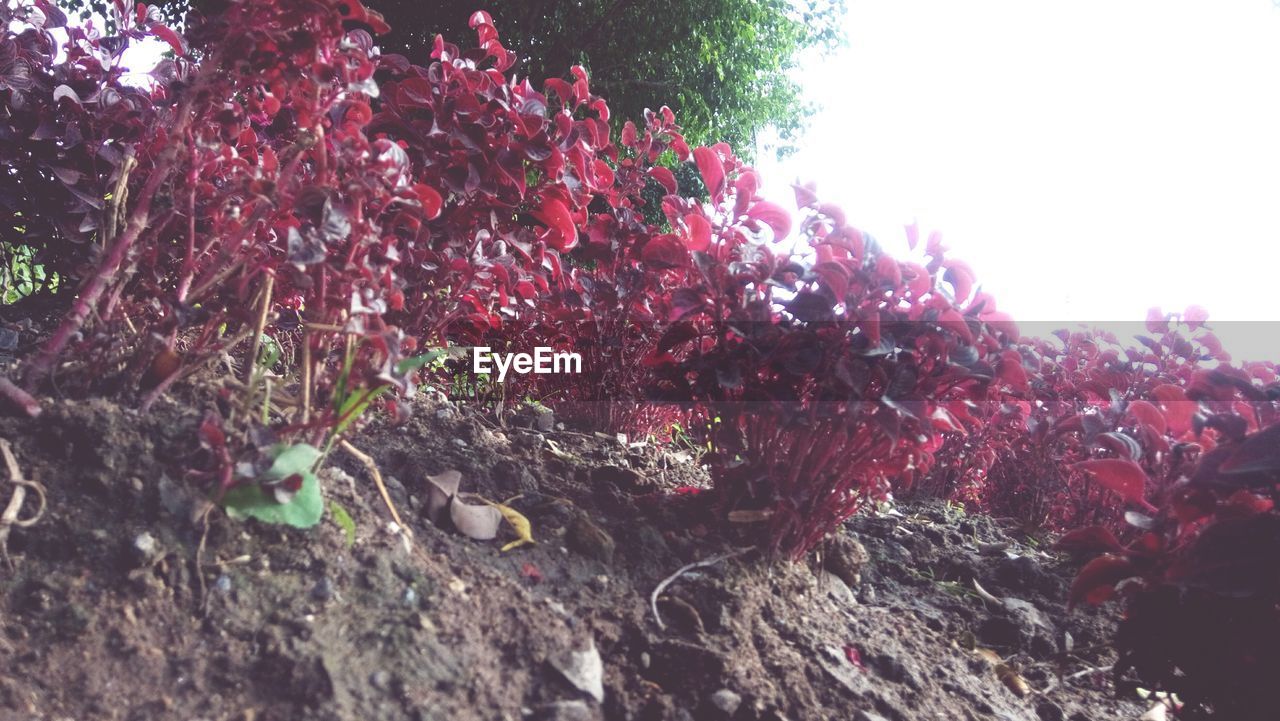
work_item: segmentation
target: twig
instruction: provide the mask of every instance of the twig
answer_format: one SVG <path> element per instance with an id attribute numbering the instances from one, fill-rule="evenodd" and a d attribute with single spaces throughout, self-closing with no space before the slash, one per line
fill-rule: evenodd
<path id="1" fill-rule="evenodd" d="M 742 555 L 754 549 L 750 548 L 744 548 L 718 555 L 706 560 L 691 563 L 682 567 L 659 583 L 652 593 L 650 599 L 651 607 L 656 623 L 660 629 L 665 630 L 666 626 L 660 617 L 657 605 L 658 598 L 669 585 L 686 573 L 697 568 L 709 567 L 728 559 Z"/>
<path id="2" fill-rule="evenodd" d="M 388 492 L 376 463 L 373 458 L 356 448 L 346 440 L 341 440 L 340 445 L 344 450 L 362 463 L 370 473 L 393 519 L 406 535 L 411 534 L 411 530 L 402 520 Z"/>
<path id="3" fill-rule="evenodd" d="M 195 554 L 195 567 L 200 596 L 199 604 L 200 612 L 202 616 L 207 612 L 208 600 L 207 585 L 204 577 L 203 558 L 209 533 L 209 518 L 212 511 L 216 506 L 209 504 L 200 515 L 202 526 L 202 533 Z"/>
<path id="4" fill-rule="evenodd" d="M 13 565 L 7 550 L 7 540 L 12 527 L 30 527 L 39 521 L 46 509 L 46 496 L 44 488 L 37 482 L 24 479 L 8 441 L 0 438 L 0 453 L 3 457 L 11 481 L 14 485 L 13 494 L 3 513 L 0 513 L 0 554 L 12 571 Z M 24 519 L 18 517 L 26 498 L 27 489 L 31 489 L 36 494 L 39 506 L 32 517 Z"/>

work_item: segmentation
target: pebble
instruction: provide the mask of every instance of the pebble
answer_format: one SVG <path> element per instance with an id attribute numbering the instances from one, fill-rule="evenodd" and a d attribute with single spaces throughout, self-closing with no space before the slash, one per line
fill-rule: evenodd
<path id="1" fill-rule="evenodd" d="M 855 712 L 854 721 L 888 721 L 882 716 L 875 713 L 862 710 Z"/>
<path id="2" fill-rule="evenodd" d="M 336 596 L 336 588 L 334 583 L 330 577 L 326 576 L 320 579 L 313 588 L 311 592 L 312 598 L 318 601 L 325 602 L 330 600 Z"/>
<path id="3" fill-rule="evenodd" d="M 710 703 L 722 712 L 727 716 L 732 716 L 736 713 L 742 702 L 742 696 L 729 689 L 721 689 L 710 695 Z"/>
<path id="4" fill-rule="evenodd" d="M 223 594 L 229 594 L 232 589 L 232 579 L 227 575 L 222 573 L 215 581 L 214 586 L 214 590 Z"/>
<path id="5" fill-rule="evenodd" d="M 146 564 L 152 562 L 159 554 L 159 547 L 155 538 L 148 532 L 142 532 L 135 537 L 132 544 L 135 555 L 140 564 Z"/>
<path id="6" fill-rule="evenodd" d="M 370 684 L 379 689 L 385 691 L 389 689 L 391 682 L 391 674 L 382 668 L 373 672 L 369 678 Z"/>
<path id="7" fill-rule="evenodd" d="M 467 448 L 468 444 L 463 438 L 456 438 L 451 439 L 452 444 L 460 448 Z"/>
<path id="8" fill-rule="evenodd" d="M 403 594 L 403 601 L 406 606 L 416 606 L 418 599 L 417 591 L 412 587 L 408 587 Z"/>

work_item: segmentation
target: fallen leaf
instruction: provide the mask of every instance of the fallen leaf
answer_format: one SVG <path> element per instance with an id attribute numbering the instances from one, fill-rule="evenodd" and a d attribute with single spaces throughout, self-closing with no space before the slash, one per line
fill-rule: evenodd
<path id="1" fill-rule="evenodd" d="M 1023 698 L 1030 694 L 1031 690 L 1026 680 L 1009 665 L 1004 663 L 996 664 L 995 671 L 997 676 L 1007 688 L 1020 698 Z"/>
<path id="2" fill-rule="evenodd" d="M 499 511 L 504 519 L 510 524 L 517 535 L 517 539 L 503 546 L 500 552 L 505 552 L 526 545 L 531 545 L 536 543 L 531 534 L 531 525 L 527 517 L 507 505 L 486 501 L 491 506 Z"/>

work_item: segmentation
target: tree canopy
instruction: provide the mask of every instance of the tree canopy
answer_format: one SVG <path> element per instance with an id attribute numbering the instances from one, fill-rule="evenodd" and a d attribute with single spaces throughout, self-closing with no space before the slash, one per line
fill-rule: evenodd
<path id="1" fill-rule="evenodd" d="M 508 46 L 520 59 L 515 71 L 538 82 L 578 63 L 589 71 L 592 87 L 608 100 L 616 118 L 638 120 L 646 108 L 672 107 L 690 143 L 728 142 L 741 152 L 751 154 L 757 134 L 767 127 L 776 128 L 783 140 L 793 138 L 809 111 L 796 76 L 798 57 L 804 50 L 828 50 L 840 42 L 839 22 L 846 0 L 476 0 L 468 4 L 450 0 L 370 0 L 366 4 L 383 15 L 392 30 L 376 40 L 385 52 L 402 53 L 415 62 L 426 61 L 437 33 L 454 43 L 469 44 L 473 33 L 467 23 L 474 9 L 487 9 Z M 218 4 L 221 0 L 156 0 L 168 18 L 180 17 L 190 2 L 197 8 Z M 82 10 L 111 0 L 61 0 L 66 7 Z"/>

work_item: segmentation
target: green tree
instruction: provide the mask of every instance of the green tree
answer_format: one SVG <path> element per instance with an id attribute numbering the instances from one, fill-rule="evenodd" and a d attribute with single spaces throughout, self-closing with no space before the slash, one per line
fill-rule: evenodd
<path id="1" fill-rule="evenodd" d="M 521 58 L 517 71 L 538 82 L 550 76 L 565 76 L 570 65 L 581 64 L 589 71 L 593 91 L 606 97 L 618 121 L 640 118 L 645 108 L 672 107 L 691 145 L 727 141 L 741 154 L 750 155 L 760 130 L 775 127 L 784 141 L 792 139 L 812 109 L 804 100 L 795 74 L 801 52 L 830 50 L 840 42 L 839 24 L 846 0 L 472 0 L 365 0 L 365 5 L 382 13 L 393 30 L 377 40 L 385 52 L 402 53 L 418 64 L 426 63 L 436 33 L 465 48 L 474 37 L 467 20 L 475 9 L 486 9 L 492 16 L 505 45 Z M 179 16 L 190 1 L 197 7 L 228 0 L 156 0 L 168 18 Z M 80 9 L 106 0 L 63 0 L 70 7 Z"/>

